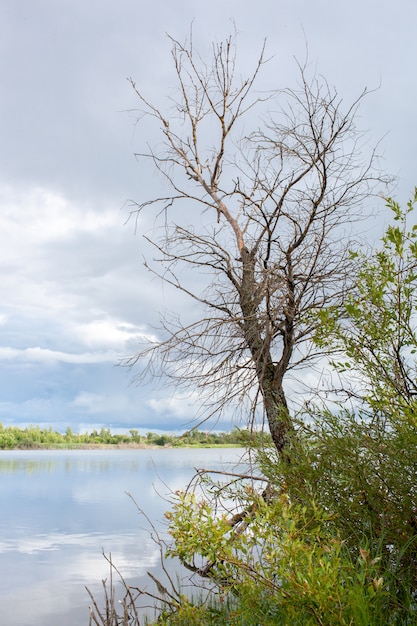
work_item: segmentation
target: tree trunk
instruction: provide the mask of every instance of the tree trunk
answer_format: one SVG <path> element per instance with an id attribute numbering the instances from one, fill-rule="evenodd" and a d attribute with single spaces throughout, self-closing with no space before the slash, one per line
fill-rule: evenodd
<path id="1" fill-rule="evenodd" d="M 260 321 L 257 295 L 258 289 L 255 273 L 254 251 L 250 252 L 244 246 L 241 251 L 242 269 L 242 276 L 240 288 L 240 303 L 243 320 L 242 324 L 245 340 L 255 366 L 259 387 L 262 394 L 265 410 L 272 439 L 277 451 L 282 454 L 287 441 L 287 433 L 292 427 L 289 411 L 282 383 L 282 379 L 285 372 L 292 353 L 292 342 L 290 337 L 293 327 L 293 319 L 290 320 L 291 333 L 284 333 L 284 343 L 282 356 L 278 364 L 274 363 L 271 354 L 272 333 L 265 332 L 265 324 Z"/>
<path id="2" fill-rule="evenodd" d="M 282 385 L 276 386 L 269 385 L 264 379 L 261 383 L 265 410 L 272 440 L 278 452 L 284 456 L 284 449 L 288 441 L 288 433 L 292 429 L 292 425 L 285 395 Z"/>

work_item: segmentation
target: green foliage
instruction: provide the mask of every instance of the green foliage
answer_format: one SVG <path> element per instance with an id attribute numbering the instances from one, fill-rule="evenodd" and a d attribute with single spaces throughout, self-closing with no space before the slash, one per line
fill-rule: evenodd
<path id="1" fill-rule="evenodd" d="M 294 447 L 290 463 L 284 463 L 276 456 L 274 449 L 259 451 L 258 461 L 264 473 L 277 488 L 284 486 L 291 501 L 308 509 L 315 500 L 332 515 L 326 520 L 326 528 L 330 535 L 343 538 L 344 547 L 354 559 L 359 547 L 365 547 L 374 556 L 379 558 L 380 575 L 386 583 L 387 597 L 386 613 L 394 617 L 399 614 L 403 620 L 411 615 L 417 620 L 413 598 L 417 589 L 417 531 L 416 524 L 417 496 L 415 488 L 417 481 L 417 439 L 414 433 L 403 431 L 399 434 L 386 433 L 383 422 L 370 420 L 370 416 L 341 410 L 337 413 L 317 411 L 315 424 L 310 413 L 308 423 L 300 427 L 298 434 L 303 443 Z M 401 620 L 397 623 L 415 623 Z"/>
<path id="2" fill-rule="evenodd" d="M 209 431 L 201 431 L 194 429 L 188 431 L 173 440 L 173 445 L 182 446 L 182 445 L 202 447 L 209 447 L 215 445 L 222 445 L 226 446 L 235 445 L 240 446 L 246 444 L 250 435 L 249 431 L 235 428 L 231 431 L 218 433 Z"/>
<path id="3" fill-rule="evenodd" d="M 333 364 L 339 372 L 349 371 L 349 376 L 354 382 L 350 390 L 365 400 L 375 412 L 392 415 L 395 422 L 399 410 L 405 419 L 415 421 L 417 389 L 417 333 L 416 305 L 417 297 L 417 226 L 408 227 L 408 221 L 417 201 L 417 188 L 413 200 L 408 203 L 404 212 L 393 199 L 387 199 L 387 205 L 394 214 L 394 224 L 388 227 L 382 241 L 382 248 L 374 253 L 371 258 L 359 257 L 362 265 L 356 290 L 347 297 L 343 312 L 328 308 L 318 312 L 320 323 L 315 340 L 323 348 L 338 352 L 341 358 L 334 360 Z"/>
<path id="4" fill-rule="evenodd" d="M 400 581 L 411 579 L 412 590 L 417 590 L 417 491 L 417 333 L 417 225 L 407 226 L 417 200 L 417 188 L 405 211 L 392 199 L 386 201 L 394 216 L 394 223 L 388 227 L 382 241 L 382 248 L 364 261 L 356 292 L 348 297 L 343 317 L 337 317 L 333 310 L 320 313 L 322 324 L 317 340 L 322 345 L 339 351 L 346 359 L 335 361 L 334 366 L 345 379 L 347 370 L 356 383 L 349 389 L 354 395 L 352 410 L 318 411 L 310 428 L 306 429 L 310 464 L 306 471 L 314 492 L 321 492 L 320 501 L 338 511 L 345 535 L 352 538 L 366 532 L 374 544 L 379 543 L 387 561 L 395 568 Z"/>
<path id="5" fill-rule="evenodd" d="M 64 434 L 50 429 L 42 429 L 38 426 L 32 426 L 21 429 L 15 426 L 5 427 L 0 422 L 0 449 L 29 448 L 68 448 L 89 445 L 102 445 L 145 444 L 156 446 L 186 446 L 209 447 L 217 445 L 230 446 L 234 445 L 241 446 L 248 436 L 236 429 L 229 433 L 223 433 L 202 432 L 194 430 L 178 436 L 173 436 L 149 432 L 145 438 L 139 434 L 138 430 L 131 429 L 128 434 L 113 434 L 109 429 L 101 428 L 100 431 L 94 430 L 90 433 L 76 434 L 68 426 Z"/>
<path id="6" fill-rule="evenodd" d="M 328 531 L 328 523 L 332 516 L 318 506 L 302 507 L 291 503 L 285 493 L 268 502 L 251 489 L 247 488 L 239 492 L 239 499 L 248 515 L 242 527 L 232 529 L 229 515 L 217 515 L 208 501 L 185 493 L 179 493 L 174 508 L 167 516 L 170 523 L 169 530 L 174 539 L 173 547 L 168 551 L 168 555 L 177 557 L 193 569 L 199 556 L 206 563 L 212 564 L 209 570 L 210 578 L 217 583 L 219 596 L 198 606 L 184 599 L 181 608 L 165 618 L 164 624 L 220 623 L 219 611 L 226 623 L 239 625 L 300 624 L 381 624 L 387 602 L 386 586 L 380 572 L 379 559 L 371 557 L 367 549 L 362 548 L 353 559 L 340 537 Z M 199 616 L 200 621 L 187 622 L 184 615 L 190 611 Z"/>
<path id="7" fill-rule="evenodd" d="M 88 434 L 75 434 L 69 426 L 64 434 L 60 432 L 50 429 L 42 429 L 38 426 L 32 426 L 21 429 L 15 426 L 9 427 L 4 427 L 0 432 L 0 449 L 29 448 L 68 448 L 91 444 L 112 444 L 125 443 L 129 442 L 129 437 L 125 435 L 114 435 L 107 429 L 102 428 L 99 433 L 95 430 Z"/>

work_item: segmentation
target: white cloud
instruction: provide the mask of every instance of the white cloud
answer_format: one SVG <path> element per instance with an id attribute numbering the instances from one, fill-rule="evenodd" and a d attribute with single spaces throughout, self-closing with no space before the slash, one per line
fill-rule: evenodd
<path id="1" fill-rule="evenodd" d="M 137 243 L 130 228 L 125 228 L 120 210 L 103 207 L 96 211 L 87 205 L 76 205 L 59 194 L 40 188 L 16 191 L 0 185 L 0 272 L 2 283 L 2 300 L 0 312 L 0 361 L 45 364 L 85 364 L 114 363 L 127 353 L 131 353 L 143 338 L 147 336 L 146 323 L 136 324 L 133 318 L 142 311 L 157 305 L 155 299 L 157 287 L 142 279 L 140 293 L 132 288 L 139 272 L 134 260 Z"/>
<path id="2" fill-rule="evenodd" d="M 94 232 L 98 229 L 114 227 L 119 216 L 114 211 L 106 210 L 95 211 L 91 208 L 70 203 L 62 194 L 40 187 L 20 191 L 2 186 L 0 190 L 0 199 L 2 210 L 0 217 L 0 229 L 7 229 L 9 246 L 7 250 L 11 250 L 13 244 L 19 242 L 23 245 L 29 244 L 34 247 L 45 242 L 67 237 L 74 232 Z M 3 247 L 2 256 L 5 252 Z"/>
<path id="3" fill-rule="evenodd" d="M 37 347 L 23 349 L 19 349 L 7 347 L 0 347 L 0 360 L 19 360 L 25 362 L 51 364 L 59 362 L 77 364 L 88 364 L 108 362 L 114 362 L 115 358 L 114 352 L 109 352 L 69 353 Z"/>
<path id="4" fill-rule="evenodd" d="M 153 398 L 147 401 L 146 404 L 156 414 L 160 416 L 162 415 L 166 417 L 171 416 L 177 418 L 189 418 L 194 414 L 196 405 L 198 398 L 196 394 L 174 394 L 166 398 Z"/>
<path id="5" fill-rule="evenodd" d="M 81 409 L 83 411 L 93 415 L 100 415 L 106 417 L 119 414 L 124 411 L 127 415 L 132 409 L 131 403 L 127 393 L 118 393 L 114 390 L 107 391 L 109 392 L 98 393 L 86 391 L 80 391 L 76 396 L 71 403 L 71 406 Z"/>
<path id="6" fill-rule="evenodd" d="M 133 340 L 142 341 L 146 338 L 155 339 L 155 337 L 149 334 L 144 325 L 138 327 L 131 323 L 121 321 L 110 318 L 105 319 L 95 320 L 77 325 L 74 329 L 74 333 L 82 342 L 85 345 L 92 348 L 96 348 L 105 346 L 118 351 L 126 351 L 127 344 Z"/>

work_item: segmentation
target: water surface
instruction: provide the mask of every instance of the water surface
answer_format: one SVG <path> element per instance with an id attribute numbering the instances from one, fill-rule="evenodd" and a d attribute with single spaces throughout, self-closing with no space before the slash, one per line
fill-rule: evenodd
<path id="1" fill-rule="evenodd" d="M 142 584 L 148 580 L 146 572 L 159 573 L 159 551 L 149 534 L 145 521 L 126 492 L 130 493 L 137 503 L 155 523 L 163 520 L 163 513 L 170 507 L 164 499 L 171 491 L 183 488 L 194 473 L 196 467 L 233 469 L 243 452 L 238 449 L 159 449 L 153 450 L 15 451 L 0 451 L 0 622 L 6 626 L 88 626 L 90 601 L 85 590 L 85 584 L 100 598 L 101 580 L 109 576 L 108 566 L 101 552 L 109 553 L 125 577 L 136 584 Z"/>

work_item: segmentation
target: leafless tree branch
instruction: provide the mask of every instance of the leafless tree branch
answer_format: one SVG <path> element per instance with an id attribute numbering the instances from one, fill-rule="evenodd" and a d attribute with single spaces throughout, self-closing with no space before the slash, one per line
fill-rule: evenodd
<path id="1" fill-rule="evenodd" d="M 265 45 L 249 77 L 238 78 L 235 38 L 231 37 L 213 47 L 210 62 L 202 61 L 193 48 L 171 38 L 173 64 L 178 90 L 169 114 L 148 100 L 132 79 L 131 83 L 146 114 L 156 120 L 163 145 L 140 155 L 151 160 L 173 191 L 171 195 L 144 200 L 132 206 L 132 215 L 155 207 L 164 217 L 160 232 L 152 238 L 161 271 L 153 264 L 150 270 L 196 302 L 196 319 L 185 324 L 179 319 L 162 319 L 161 338 L 125 360 L 126 365 L 136 366 L 137 377 L 160 374 L 185 387 L 197 389 L 211 410 L 221 410 L 233 403 L 249 400 L 253 416 L 261 402 L 275 446 L 282 452 L 292 424 L 284 380 L 290 370 L 313 360 L 316 355 L 309 342 L 317 324 L 313 313 L 324 306 L 338 306 L 353 283 L 356 269 L 349 251 L 353 244 L 349 237 L 350 223 L 362 217 L 364 202 L 382 179 L 375 167 L 375 152 L 364 158 L 364 136 L 355 126 L 355 117 L 367 90 L 347 107 L 326 81 L 308 77 L 308 66 L 298 64 L 299 87 L 258 95 L 254 87 L 265 62 Z M 268 102 L 269 110 L 252 132 L 246 132 L 242 121 L 253 123 L 256 108 Z M 197 277 L 204 283 L 204 288 L 195 287 Z"/>

